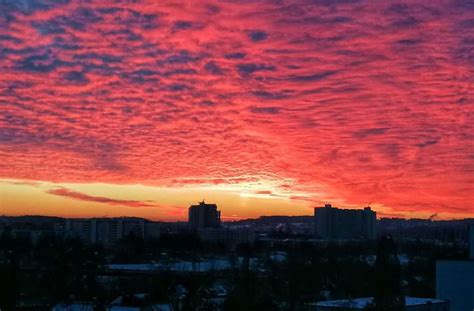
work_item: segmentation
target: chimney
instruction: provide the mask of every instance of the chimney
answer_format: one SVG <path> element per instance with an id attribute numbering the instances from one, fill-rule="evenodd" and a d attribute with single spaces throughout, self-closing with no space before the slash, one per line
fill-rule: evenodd
<path id="1" fill-rule="evenodd" d="M 468 239 L 469 255 L 469 259 L 474 260 L 474 224 L 470 224 L 468 230 Z"/>

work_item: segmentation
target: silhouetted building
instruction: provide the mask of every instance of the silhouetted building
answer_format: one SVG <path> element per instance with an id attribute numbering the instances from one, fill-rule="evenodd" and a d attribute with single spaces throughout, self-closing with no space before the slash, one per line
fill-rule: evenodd
<path id="1" fill-rule="evenodd" d="M 65 223 L 65 235 L 68 237 L 76 237 L 86 242 L 93 243 L 111 244 L 129 235 L 133 235 L 142 238 L 155 238 L 160 236 L 160 227 L 159 223 L 148 221 L 144 219 L 134 218 L 93 218 L 91 219 L 67 219 Z"/>
<path id="2" fill-rule="evenodd" d="M 373 297 L 364 298 L 346 299 L 340 300 L 324 301 L 316 303 L 315 311 L 322 311 L 345 310 L 343 311 L 352 310 L 364 310 L 368 307 L 373 303 Z M 410 297 L 405 297 L 405 310 L 414 311 L 449 311 L 449 302 L 443 300 L 435 299 L 424 298 Z"/>
<path id="3" fill-rule="evenodd" d="M 370 207 L 367 207 L 362 210 L 348 209 L 341 209 L 332 207 L 331 204 L 325 204 L 325 207 L 319 207 L 314 209 L 315 227 L 315 233 L 317 237 L 328 240 L 335 239 L 376 239 L 376 212 L 372 211 Z"/>
<path id="4" fill-rule="evenodd" d="M 469 239 L 469 260 L 438 260 L 436 263 L 436 292 L 437 298 L 444 299 L 450 301 L 451 311 L 455 311 L 474 310 L 474 228 L 474 224 L 469 225 L 469 231 L 468 235 Z"/>
<path id="5" fill-rule="evenodd" d="M 217 210 L 217 204 L 208 204 L 203 201 L 196 205 L 191 205 L 188 212 L 189 214 L 188 224 L 193 228 L 199 229 L 208 228 L 220 228 L 220 211 Z"/>

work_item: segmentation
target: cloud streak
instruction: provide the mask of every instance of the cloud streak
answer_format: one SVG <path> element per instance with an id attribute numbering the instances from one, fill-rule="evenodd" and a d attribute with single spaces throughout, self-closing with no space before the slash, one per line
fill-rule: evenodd
<path id="1" fill-rule="evenodd" d="M 107 197 L 92 196 L 79 192 L 74 191 L 66 188 L 58 188 L 51 190 L 47 191 L 47 193 L 52 195 L 61 196 L 73 199 L 82 201 L 100 203 L 112 205 L 132 207 L 155 207 L 158 206 L 147 201 L 125 200 L 106 198 Z"/>

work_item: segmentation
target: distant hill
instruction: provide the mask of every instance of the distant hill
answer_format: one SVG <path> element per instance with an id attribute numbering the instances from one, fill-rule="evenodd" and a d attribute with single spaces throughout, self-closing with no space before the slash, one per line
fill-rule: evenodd
<path id="1" fill-rule="evenodd" d="M 65 220 L 62 217 L 50 216 L 30 215 L 26 215 L 22 216 L 0 216 L 0 222 L 35 222 L 39 223 L 44 222 L 51 222 Z"/>
<path id="2" fill-rule="evenodd" d="M 261 217 L 254 219 L 246 219 L 237 221 L 233 221 L 232 223 L 241 224 L 269 224 L 292 223 L 311 223 L 315 220 L 313 216 L 261 216 Z"/>
<path id="3" fill-rule="evenodd" d="M 468 232 L 468 224 L 474 224 L 474 218 L 455 220 L 440 220 L 418 219 L 383 218 L 378 221 L 378 229 L 379 235 L 388 234 L 398 238 L 421 239 L 435 239 L 447 241 L 466 241 Z"/>

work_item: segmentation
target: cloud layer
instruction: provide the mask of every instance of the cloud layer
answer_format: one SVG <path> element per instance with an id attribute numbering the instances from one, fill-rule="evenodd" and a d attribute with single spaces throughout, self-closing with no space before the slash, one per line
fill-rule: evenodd
<path id="1" fill-rule="evenodd" d="M 474 154 L 473 138 L 474 52 L 474 7 L 466 1 L 328 1 L 324 0 L 238 1 L 153 1 L 140 4 L 122 1 L 67 1 L 5 0 L 0 2 L 0 177 L 55 182 L 73 182 L 138 183 L 174 187 L 191 182 L 195 184 L 278 183 L 275 188 L 260 191 L 294 193 L 293 197 L 316 203 L 333 200 L 358 205 L 376 202 L 400 213 L 427 212 L 472 213 Z M 55 195 L 78 196 L 61 188 Z"/>

